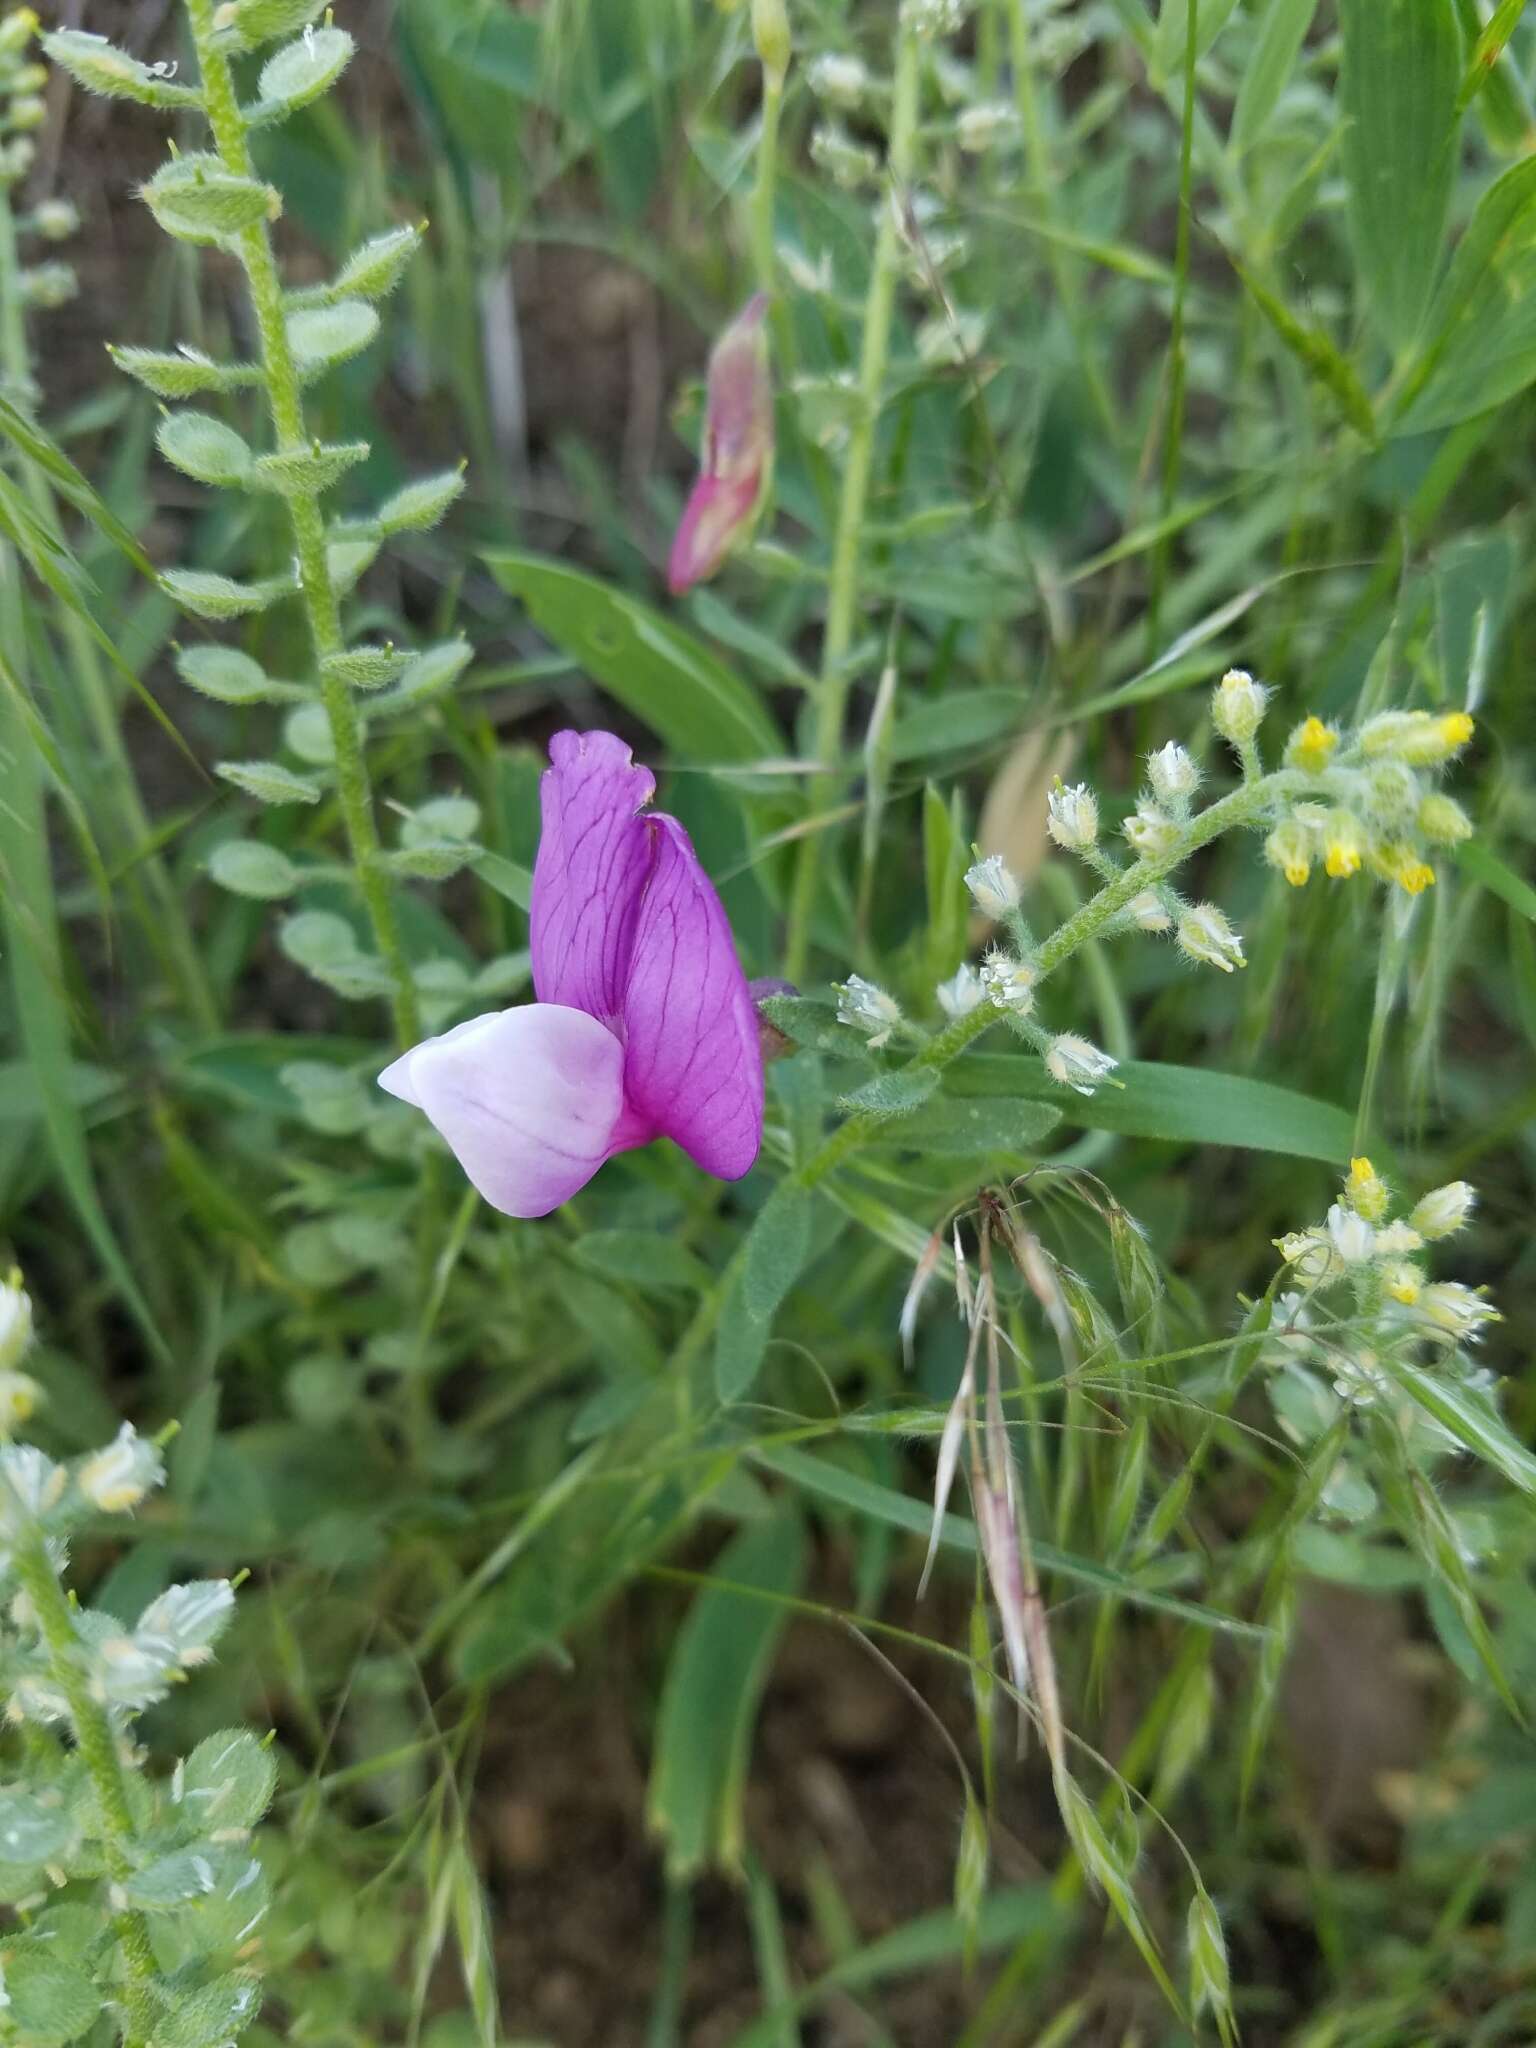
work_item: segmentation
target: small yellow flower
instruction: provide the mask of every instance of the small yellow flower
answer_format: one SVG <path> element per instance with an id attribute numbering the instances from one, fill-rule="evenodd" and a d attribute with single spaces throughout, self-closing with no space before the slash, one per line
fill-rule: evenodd
<path id="1" fill-rule="evenodd" d="M 1377 713 L 1360 731 L 1361 746 L 1368 755 L 1386 754 L 1412 766 L 1437 765 L 1464 747 L 1475 730 L 1473 718 L 1465 712 L 1435 714 L 1419 711 Z"/>
<path id="2" fill-rule="evenodd" d="M 1330 814 L 1324 828 L 1324 864 L 1326 873 L 1333 879 L 1347 878 L 1359 872 L 1362 858 L 1362 836 L 1359 824 L 1349 813 L 1341 811 Z"/>
<path id="3" fill-rule="evenodd" d="M 1310 714 L 1293 732 L 1287 744 L 1286 760 L 1289 765 L 1311 773 L 1320 773 L 1327 765 L 1339 742 L 1338 729 Z"/>
<path id="4" fill-rule="evenodd" d="M 1369 1157 L 1352 1157 L 1344 1188 L 1345 1198 L 1357 1213 L 1374 1224 L 1384 1219 L 1390 1199 L 1387 1184 L 1376 1172 Z"/>
<path id="5" fill-rule="evenodd" d="M 1395 878 L 1399 886 L 1409 895 L 1417 896 L 1436 881 L 1435 870 L 1418 859 L 1405 859 L 1398 868 Z"/>
<path id="6" fill-rule="evenodd" d="M 1419 1298 L 1423 1284 L 1423 1276 L 1419 1269 L 1405 1261 L 1388 1269 L 1384 1277 L 1386 1292 L 1390 1298 L 1405 1306 L 1412 1306 Z"/>
<path id="7" fill-rule="evenodd" d="M 1265 859 L 1282 873 L 1287 883 L 1294 887 L 1303 887 L 1310 877 L 1312 851 L 1311 836 L 1296 819 L 1287 819 L 1273 829 L 1264 842 Z"/>

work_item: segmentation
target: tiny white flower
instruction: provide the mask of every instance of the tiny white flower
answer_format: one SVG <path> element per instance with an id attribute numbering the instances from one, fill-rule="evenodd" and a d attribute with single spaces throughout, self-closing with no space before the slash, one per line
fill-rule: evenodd
<path id="1" fill-rule="evenodd" d="M 981 154 L 997 146 L 1012 142 L 1019 134 L 1020 118 L 1016 109 L 1007 101 L 990 101 L 966 106 L 957 117 L 956 132 L 960 148 L 968 153 Z"/>
<path id="2" fill-rule="evenodd" d="M 1072 851 L 1082 851 L 1096 844 L 1099 827 L 1099 813 L 1096 799 L 1086 784 L 1066 785 L 1059 782 L 1047 795 L 1047 829 L 1050 836 L 1060 847 Z"/>
<path id="3" fill-rule="evenodd" d="M 1123 825 L 1124 835 L 1138 856 L 1145 859 L 1166 859 L 1174 853 L 1180 841 L 1180 826 L 1153 803 L 1143 800 Z"/>
<path id="4" fill-rule="evenodd" d="M 1269 692 L 1246 671 L 1234 669 L 1226 673 L 1213 691 L 1211 710 L 1212 722 L 1218 732 L 1232 744 L 1240 746 L 1253 740 L 1264 718 Z"/>
<path id="5" fill-rule="evenodd" d="M 1499 1314 L 1480 1293 L 1460 1283 L 1433 1283 L 1422 1289 L 1414 1306 L 1416 1317 L 1432 1325 L 1435 1336 L 1444 1335 L 1457 1342 L 1476 1342 L 1485 1323 L 1500 1320 Z"/>
<path id="6" fill-rule="evenodd" d="M 1190 959 L 1211 965 L 1227 973 L 1246 965 L 1240 937 L 1220 909 L 1212 904 L 1200 904 L 1186 911 L 1180 921 L 1177 932 L 1177 944 Z"/>
<path id="7" fill-rule="evenodd" d="M 1384 1225 L 1377 1231 L 1376 1242 L 1377 1255 L 1383 1257 L 1401 1257 L 1422 1249 L 1423 1237 L 1409 1222 L 1398 1219 Z"/>
<path id="8" fill-rule="evenodd" d="M 163 1464 L 156 1445 L 139 1437 L 131 1424 L 124 1422 L 115 1441 L 90 1457 L 80 1467 L 75 1478 L 80 1491 L 93 1506 L 105 1513 L 124 1512 L 134 1507 L 163 1479 Z"/>
<path id="9" fill-rule="evenodd" d="M 1336 1251 L 1328 1232 L 1315 1226 L 1305 1230 L 1290 1233 L 1274 1242 L 1282 1257 L 1293 1269 L 1298 1278 L 1314 1288 L 1340 1276 L 1342 1268 Z"/>
<path id="10" fill-rule="evenodd" d="M 1421 1199 L 1411 1212 L 1409 1223 L 1427 1239 L 1435 1240 L 1454 1234 L 1465 1225 L 1472 1213 L 1476 1199 L 1475 1191 L 1466 1181 L 1455 1181 L 1432 1190 Z"/>
<path id="11" fill-rule="evenodd" d="M 992 1000 L 1016 1016 L 1026 1016 L 1033 1007 L 1037 972 L 1031 964 L 999 951 L 993 951 L 982 966 L 981 977 L 985 987 Z"/>
<path id="12" fill-rule="evenodd" d="M 938 985 L 935 991 L 937 1002 L 949 1018 L 957 1019 L 970 1013 L 980 1004 L 986 993 L 980 973 L 970 963 L 963 963 L 949 980 Z"/>
<path id="13" fill-rule="evenodd" d="M 826 53 L 816 58 L 808 68 L 807 75 L 811 90 L 816 97 L 838 107 L 852 109 L 860 105 L 869 87 L 869 75 L 863 62 L 856 56 L 839 53 Z"/>
<path id="14" fill-rule="evenodd" d="M 1046 1069 L 1058 1083 L 1089 1097 L 1097 1084 L 1107 1078 L 1119 1064 L 1117 1060 L 1078 1035 L 1067 1033 L 1054 1037 L 1046 1054 Z"/>
<path id="15" fill-rule="evenodd" d="M 977 908 L 987 917 L 1000 922 L 1018 909 L 1020 901 L 1020 884 L 1001 855 L 994 854 L 972 865 L 965 875 L 965 884 Z"/>
<path id="16" fill-rule="evenodd" d="M 1176 805 L 1185 802 L 1195 793 L 1200 781 L 1200 770 L 1192 755 L 1179 743 L 1171 741 L 1149 755 L 1147 764 L 1149 781 L 1154 794 L 1161 803 Z"/>
<path id="17" fill-rule="evenodd" d="M 1328 1211 L 1327 1220 L 1328 1235 L 1336 1252 L 1346 1265 L 1353 1265 L 1371 1259 L 1376 1253 L 1376 1231 L 1360 1212 L 1336 1202 Z"/>
<path id="18" fill-rule="evenodd" d="M 0 1284 L 0 1372 L 10 1371 L 18 1365 L 31 1343 L 33 1332 L 33 1312 L 30 1298 L 21 1284 L 19 1273 L 14 1273 Z"/>
<path id="19" fill-rule="evenodd" d="M 1173 919 L 1156 891 L 1149 889 L 1141 892 L 1128 904 L 1127 911 L 1141 930 L 1151 933 L 1165 932 L 1172 928 Z"/>
<path id="20" fill-rule="evenodd" d="M 42 1389 L 28 1374 L 12 1371 L 0 1371 L 0 1438 L 9 1437 L 33 1415 L 42 1396 Z"/>

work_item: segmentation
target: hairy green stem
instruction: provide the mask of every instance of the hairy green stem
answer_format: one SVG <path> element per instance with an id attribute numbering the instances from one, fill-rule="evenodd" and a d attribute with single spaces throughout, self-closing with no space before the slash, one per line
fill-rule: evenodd
<path id="1" fill-rule="evenodd" d="M 388 876 L 383 866 L 359 719 L 347 682 L 326 672 L 326 658 L 344 648 L 336 593 L 329 572 L 324 520 L 318 492 L 298 490 L 287 494 L 301 593 L 311 634 L 322 701 L 334 745 L 339 797 L 354 866 L 378 949 L 392 980 L 394 1023 L 402 1045 L 421 1037 L 415 987 L 397 925 Z M 235 246 L 247 280 L 258 329 L 265 385 L 278 449 L 293 451 L 307 447 L 300 381 L 287 329 L 283 290 L 266 226 L 260 222 L 241 231 Z M 214 0 L 185 0 L 201 78 L 205 110 L 219 157 L 233 175 L 253 177 L 246 121 L 238 101 L 229 64 L 214 40 Z"/>
<path id="2" fill-rule="evenodd" d="M 849 436 L 834 541 L 827 613 L 822 646 L 816 727 L 816 771 L 810 782 L 808 809 L 812 825 L 800 845 L 792 890 L 784 970 L 791 980 L 803 978 L 809 949 L 809 931 L 820 874 L 822 836 L 814 821 L 836 801 L 841 782 L 840 761 L 849 678 L 846 663 L 857 618 L 863 531 L 875 440 L 888 361 L 890 334 L 900 262 L 901 213 L 907 202 L 918 127 L 920 43 L 914 31 L 904 24 L 899 33 L 888 163 L 889 190 L 882 208 L 864 313 L 857 416 Z"/>
<path id="3" fill-rule="evenodd" d="M 81 1657 L 81 1645 L 67 1601 L 39 1532 L 16 1546 L 12 1564 L 49 1654 L 50 1675 L 68 1703 L 77 1749 L 91 1779 L 99 1806 L 109 1879 L 118 1884 L 133 1874 L 134 1864 L 129 1850 L 135 1833 L 114 1735 L 104 1708 L 93 1698 Z M 155 2020 L 148 1989 L 157 1975 L 150 1938 L 142 1915 L 126 1906 L 114 1914 L 113 1927 L 128 1972 L 127 1999 L 130 2023 L 123 2048 L 143 2048 L 153 2040 Z"/>

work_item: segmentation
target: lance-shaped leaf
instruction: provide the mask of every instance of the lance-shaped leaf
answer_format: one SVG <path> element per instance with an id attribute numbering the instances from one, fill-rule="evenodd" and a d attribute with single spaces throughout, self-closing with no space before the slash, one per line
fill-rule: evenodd
<path id="1" fill-rule="evenodd" d="M 257 364 L 219 364 L 202 352 L 186 346 L 175 352 L 109 345 L 109 352 L 116 367 L 162 398 L 181 399 L 209 392 L 227 392 L 260 384 L 263 376 Z"/>
<path id="2" fill-rule="evenodd" d="M 395 291 L 424 237 L 425 227 L 412 225 L 394 229 L 366 241 L 351 253 L 330 283 L 301 288 L 289 294 L 286 302 L 290 312 L 331 305 L 347 298 L 378 300 Z"/>
<path id="3" fill-rule="evenodd" d="M 439 522 L 464 489 L 464 471 L 462 463 L 458 469 L 411 483 L 385 501 L 378 509 L 377 524 L 385 535 L 427 530 Z"/>
<path id="4" fill-rule="evenodd" d="M 366 441 L 325 445 L 316 440 L 309 448 L 283 449 L 257 457 L 251 468 L 251 480 L 261 488 L 286 496 L 308 496 L 327 490 L 351 469 L 367 459 L 370 449 Z"/>
<path id="5" fill-rule="evenodd" d="M 141 196 L 150 207 L 161 227 L 175 238 L 203 245 L 215 245 L 247 228 L 278 217 L 282 201 L 274 187 L 252 178 L 237 176 L 227 170 L 219 157 L 210 153 L 197 153 L 170 159 L 141 190 Z"/>
<path id="6" fill-rule="evenodd" d="M 103 96 L 128 99 L 156 107 L 196 106 L 202 102 L 195 89 L 177 84 L 160 70 L 143 64 L 102 37 L 82 30 L 64 29 L 43 37 L 43 47 L 50 59 L 71 74 L 85 88 Z"/>
<path id="7" fill-rule="evenodd" d="M 292 592 L 294 587 L 290 577 L 268 579 L 262 582 L 246 584 L 213 572 L 174 570 L 164 571 L 160 578 L 161 587 L 180 608 L 197 616 L 215 620 L 231 619 L 262 610 Z"/>
<path id="8" fill-rule="evenodd" d="M 329 25 L 316 29 L 312 28 L 277 52 L 263 67 L 258 82 L 259 101 L 245 112 L 248 123 L 255 126 L 282 119 L 323 95 L 339 78 L 356 50 L 353 38 L 343 30 Z"/>
<path id="9" fill-rule="evenodd" d="M 322 674 L 328 679 L 342 682 L 353 688 L 372 689 L 381 688 L 395 680 L 412 660 L 410 653 L 387 645 L 383 647 L 359 647 L 326 656 L 321 663 Z"/>
<path id="10" fill-rule="evenodd" d="M 474 650 L 467 641 L 456 639 L 435 644 L 415 656 L 388 697 L 377 701 L 375 708 L 394 709 L 414 706 L 450 688 L 473 660 Z"/>
<path id="11" fill-rule="evenodd" d="M 273 761 L 250 761 L 246 762 L 220 762 L 215 764 L 215 774 L 264 803 L 275 805 L 296 802 L 317 803 L 322 791 L 316 782 Z"/>

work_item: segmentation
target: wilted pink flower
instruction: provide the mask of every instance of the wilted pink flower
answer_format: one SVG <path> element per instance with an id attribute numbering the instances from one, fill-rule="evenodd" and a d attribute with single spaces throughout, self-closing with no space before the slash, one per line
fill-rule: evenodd
<path id="1" fill-rule="evenodd" d="M 472 1183 L 493 1207 L 517 1217 L 543 1216 L 574 1195 L 610 1156 L 669 1136 L 706 1172 L 731 1181 L 748 1172 L 761 1145 L 763 1082 L 758 1023 L 722 906 L 682 826 L 669 815 L 645 812 L 655 781 L 613 734 L 563 732 L 554 736 L 541 789 L 543 829 L 534 873 L 530 926 L 535 1003 L 472 1019 L 407 1051 L 378 1077 L 386 1090 L 423 1111 L 446 1139 Z"/>
<path id="2" fill-rule="evenodd" d="M 713 575 L 727 555 L 748 533 L 766 485 L 772 460 L 774 425 L 766 324 L 767 298 L 757 293 L 716 343 L 708 364 L 704 437 L 700 473 L 687 502 L 668 560 L 668 586 L 675 596 Z"/>

